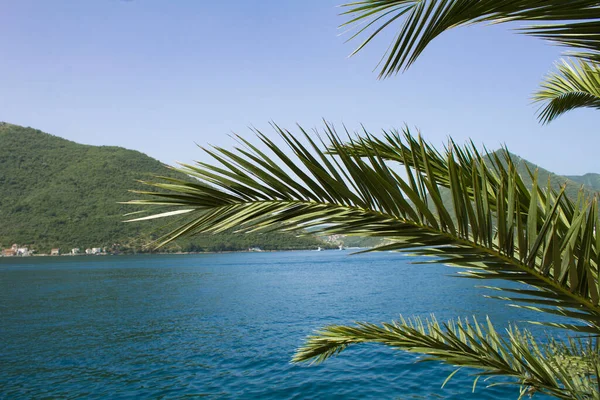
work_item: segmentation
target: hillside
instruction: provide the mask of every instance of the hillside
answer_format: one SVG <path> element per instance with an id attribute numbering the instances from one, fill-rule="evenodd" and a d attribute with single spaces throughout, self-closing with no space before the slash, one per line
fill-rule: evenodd
<path id="1" fill-rule="evenodd" d="M 0 248 L 7 248 L 13 243 L 28 245 L 41 253 L 48 252 L 50 248 L 60 247 L 64 251 L 73 248 L 107 247 L 119 251 L 139 251 L 160 233 L 163 221 L 155 221 L 125 224 L 123 215 L 135 209 L 117 203 L 133 198 L 130 189 L 148 189 L 136 181 L 150 179 L 156 175 L 183 176 L 167 168 L 160 162 L 139 152 L 116 147 L 82 145 L 33 129 L 0 122 Z M 233 251 L 256 247 L 268 250 L 328 247 L 318 238 L 276 234 L 221 234 L 200 236 L 176 242 L 167 249 L 175 251 Z M 588 195 L 600 189 L 600 174 L 591 173 L 581 176 L 561 176 L 539 167 L 516 155 L 512 156 L 527 184 L 531 182 L 527 170 L 538 170 L 540 184 L 545 185 L 549 178 L 554 188 L 566 183 L 568 196 L 575 199 L 582 184 Z M 368 245 L 359 238 L 345 238 L 344 245 Z M 451 205 L 451 198 L 443 192 L 445 202 Z"/>
<path id="2" fill-rule="evenodd" d="M 0 122 L 0 247 L 4 248 L 16 243 L 29 246 L 41 253 L 48 252 L 50 248 L 59 247 L 64 251 L 73 248 L 107 247 L 122 251 L 140 250 L 157 232 L 163 222 L 157 221 L 123 224 L 123 214 L 133 211 L 132 207 L 116 203 L 132 199 L 128 189 L 148 189 L 136 181 L 150 178 L 155 175 L 183 176 L 168 169 L 160 162 L 139 152 L 116 147 L 82 145 L 33 129 Z M 314 238 L 297 238 L 291 235 L 270 234 L 262 235 L 236 235 L 225 234 L 205 236 L 178 242 L 170 249 L 186 251 L 212 251 L 239 250 L 255 247 L 275 249 L 315 248 L 323 243 Z"/>
<path id="3" fill-rule="evenodd" d="M 593 196 L 600 188 L 600 174 L 594 174 L 592 173 L 581 176 L 564 176 L 556 174 L 528 161 L 515 154 L 510 153 L 511 158 L 516 167 L 517 171 L 523 178 L 523 180 L 527 187 L 531 187 L 532 181 L 529 171 L 533 172 L 537 170 L 538 176 L 538 186 L 546 187 L 549 181 L 554 189 L 558 190 L 566 184 L 565 195 L 574 201 L 577 199 L 580 190 L 583 189 L 585 195 L 589 197 Z M 452 195 L 448 189 L 442 188 L 440 192 L 443 203 L 447 206 L 449 210 L 454 210 Z M 503 160 L 503 154 L 499 157 Z M 594 182 L 594 178 L 599 180 Z"/>
<path id="4" fill-rule="evenodd" d="M 596 191 L 600 190 L 600 175 L 591 173 L 580 176 L 564 176 L 553 173 L 514 154 L 510 155 L 517 168 L 517 170 L 523 177 L 526 184 L 531 184 L 532 181 L 527 170 L 534 172 L 537 168 L 538 174 L 538 184 L 541 186 L 546 186 L 549 179 L 553 188 L 558 189 L 563 185 L 566 185 L 565 194 L 570 198 L 574 200 L 577 198 L 579 191 L 582 187 L 586 195 L 593 195 Z"/>
<path id="5" fill-rule="evenodd" d="M 600 191 L 600 174 L 594 173 L 588 173 L 581 176 L 567 176 L 565 177 L 581 185 L 584 185 L 596 191 Z"/>

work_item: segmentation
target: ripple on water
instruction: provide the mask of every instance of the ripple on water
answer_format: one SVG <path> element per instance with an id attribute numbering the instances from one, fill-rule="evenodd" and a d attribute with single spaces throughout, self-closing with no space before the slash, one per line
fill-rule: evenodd
<path id="1" fill-rule="evenodd" d="M 417 266 L 408 264 L 409 258 L 391 253 L 352 256 L 338 251 L 170 256 L 152 256 L 56 259 L 0 260 L 0 398 L 182 398 L 186 397 L 278 399 L 330 398 L 481 399 L 517 398 L 516 388 L 479 389 L 471 394 L 472 376 L 460 371 L 442 391 L 439 386 L 452 369 L 436 363 L 416 363 L 416 356 L 369 344 L 351 348 L 340 356 L 318 366 L 290 364 L 293 352 L 314 329 L 330 324 L 358 321 L 388 321 L 400 315 L 426 315 L 435 311 L 442 319 L 457 316 L 490 314 L 499 326 L 524 317 L 522 312 L 508 309 L 504 304 L 483 299 L 470 281 L 448 278 L 449 269 L 438 266 Z"/>

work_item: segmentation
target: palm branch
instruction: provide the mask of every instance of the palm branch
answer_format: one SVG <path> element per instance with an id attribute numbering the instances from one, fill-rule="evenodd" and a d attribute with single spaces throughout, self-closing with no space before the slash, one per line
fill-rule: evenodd
<path id="1" fill-rule="evenodd" d="M 259 144 L 239 138 L 240 145 L 232 150 L 220 148 L 204 149 L 216 163 L 198 162 L 194 165 L 184 164 L 178 169 L 197 180 L 193 182 L 165 177 L 146 184 L 164 191 L 138 191 L 143 197 L 128 203 L 158 208 L 147 208 L 154 214 L 131 221 L 176 216 L 182 218 L 180 225 L 156 242 L 159 246 L 184 235 L 220 232 L 233 229 L 239 232 L 295 231 L 303 233 L 307 227 L 318 233 L 385 237 L 389 243 L 374 250 L 392 250 L 436 257 L 434 261 L 462 267 L 461 275 L 483 281 L 498 279 L 526 284 L 517 288 L 490 287 L 499 292 L 498 297 L 520 307 L 570 318 L 573 322 L 544 324 L 565 328 L 580 335 L 598 335 L 600 331 L 599 285 L 600 237 L 595 233 L 600 226 L 596 199 L 580 198 L 573 202 L 560 191 L 538 185 L 535 171 L 531 172 L 533 184 L 528 188 L 516 169 L 508 152 L 488 154 L 479 152 L 474 145 L 458 146 L 452 141 L 441 153 L 405 128 L 404 135 L 390 131 L 380 140 L 367 133 L 361 137 L 342 140 L 332 126 L 325 124 L 324 139 L 315 140 L 300 127 L 301 136 L 273 125 L 287 147 L 285 150 L 258 130 Z M 446 204 L 440 195 L 443 189 L 449 190 L 452 205 Z M 436 348 L 423 345 L 417 348 L 427 355 Z M 437 357 L 455 365 L 456 361 L 444 353 Z M 402 175 L 396 164 L 404 167 Z M 556 384 L 564 389 L 566 382 Z"/>
<path id="2" fill-rule="evenodd" d="M 600 65 L 583 61 L 575 62 L 562 61 L 557 67 L 558 71 L 549 74 L 542 83 L 542 87 L 534 96 L 534 101 L 546 104 L 539 110 L 539 118 L 543 123 L 547 123 L 566 112 L 576 108 L 585 107 L 600 109 Z"/>
<path id="3" fill-rule="evenodd" d="M 530 0 L 526 1 L 512 0 L 365 0 L 344 4 L 344 13 L 350 19 L 341 26 L 356 27 L 357 32 L 350 38 L 366 35 L 366 39 L 356 49 L 353 54 L 361 50 L 385 29 L 396 24 L 401 24 L 397 34 L 381 61 L 380 77 L 389 77 L 410 66 L 424 50 L 430 42 L 442 33 L 453 28 L 480 23 L 501 23 L 517 21 L 526 21 L 533 24 L 519 29 L 520 32 L 542 38 L 566 47 L 578 49 L 574 55 L 596 62 L 600 61 L 600 2 L 588 0 Z"/>
<path id="4" fill-rule="evenodd" d="M 554 342 L 539 344 L 528 331 L 510 327 L 505 336 L 498 333 L 489 319 L 483 324 L 458 319 L 441 324 L 433 317 L 424 320 L 419 318 L 406 319 L 401 317 L 399 321 L 380 325 L 360 322 L 354 326 L 329 326 L 308 337 L 306 342 L 296 353 L 292 361 L 297 362 L 310 361 L 320 363 L 342 351 L 349 346 L 362 343 L 373 343 L 384 344 L 401 350 L 422 354 L 422 361 L 440 361 L 459 367 L 444 381 L 443 386 L 463 367 L 479 370 L 475 375 L 473 391 L 480 377 L 503 377 L 510 378 L 488 385 L 520 385 L 522 395 L 540 392 L 564 399 L 589 399 L 599 397 L 598 384 L 596 380 L 598 360 L 597 350 L 591 345 L 572 340 L 567 344 Z"/>

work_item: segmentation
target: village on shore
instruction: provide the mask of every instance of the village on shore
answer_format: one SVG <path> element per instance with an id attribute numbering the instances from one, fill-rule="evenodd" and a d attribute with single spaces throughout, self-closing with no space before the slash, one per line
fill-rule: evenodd
<path id="1" fill-rule="evenodd" d="M 99 255 L 120 255 L 144 253 L 161 254 L 193 254 L 216 253 L 247 252 L 270 252 L 279 250 L 264 249 L 258 246 L 252 246 L 245 249 L 233 250 L 209 251 L 139 251 L 141 250 L 131 252 L 123 249 L 119 244 L 115 244 L 111 247 L 94 247 L 83 250 L 80 248 L 73 248 L 65 252 L 60 248 L 52 248 L 49 253 L 41 253 L 27 245 L 19 245 L 15 243 L 11 247 L 2 249 L 0 244 L 0 257 L 17 257 L 40 256 L 76 256 Z M 311 247 L 302 250 L 311 250 L 322 251 L 328 249 L 336 249 L 340 250 L 349 249 L 356 249 L 366 247 L 372 247 L 373 245 L 347 245 L 342 241 L 343 235 L 336 234 L 323 237 L 323 246 Z"/>
<path id="2" fill-rule="evenodd" d="M 1 256 L 4 257 L 9 257 L 42 256 L 54 256 L 69 255 L 73 256 L 78 255 L 107 255 L 106 249 L 98 247 L 88 248 L 83 251 L 79 248 L 73 248 L 69 251 L 65 253 L 61 252 L 61 248 L 52 248 L 49 254 L 45 253 L 37 253 L 35 249 L 30 249 L 26 246 L 19 247 L 17 244 L 13 244 L 10 248 L 2 249 Z"/>

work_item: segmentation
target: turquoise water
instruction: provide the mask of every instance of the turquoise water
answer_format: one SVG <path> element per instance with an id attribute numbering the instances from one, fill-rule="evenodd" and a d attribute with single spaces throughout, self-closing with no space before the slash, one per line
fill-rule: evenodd
<path id="1" fill-rule="evenodd" d="M 188 397 L 268 399 L 339 398 L 355 399 L 372 398 L 515 399 L 518 395 L 517 387 L 485 389 L 483 382 L 471 394 L 472 376 L 460 371 L 443 390 L 439 387 L 452 369 L 436 363 L 415 363 L 417 357 L 377 345 L 356 346 L 319 366 L 293 365 L 288 360 L 310 331 L 328 324 L 365 320 L 373 322 L 389 321 L 401 314 L 426 316 L 433 312 L 440 318 L 489 314 L 499 328 L 512 320 L 523 320 L 530 314 L 510 308 L 501 302 L 483 298 L 473 281 L 449 277 L 453 270 L 445 266 L 409 264 L 410 258 L 392 252 L 350 256 L 348 251 L 296 252 L 154 256 L 30 258 L 0 258 L 0 398 L 179 398 Z"/>

